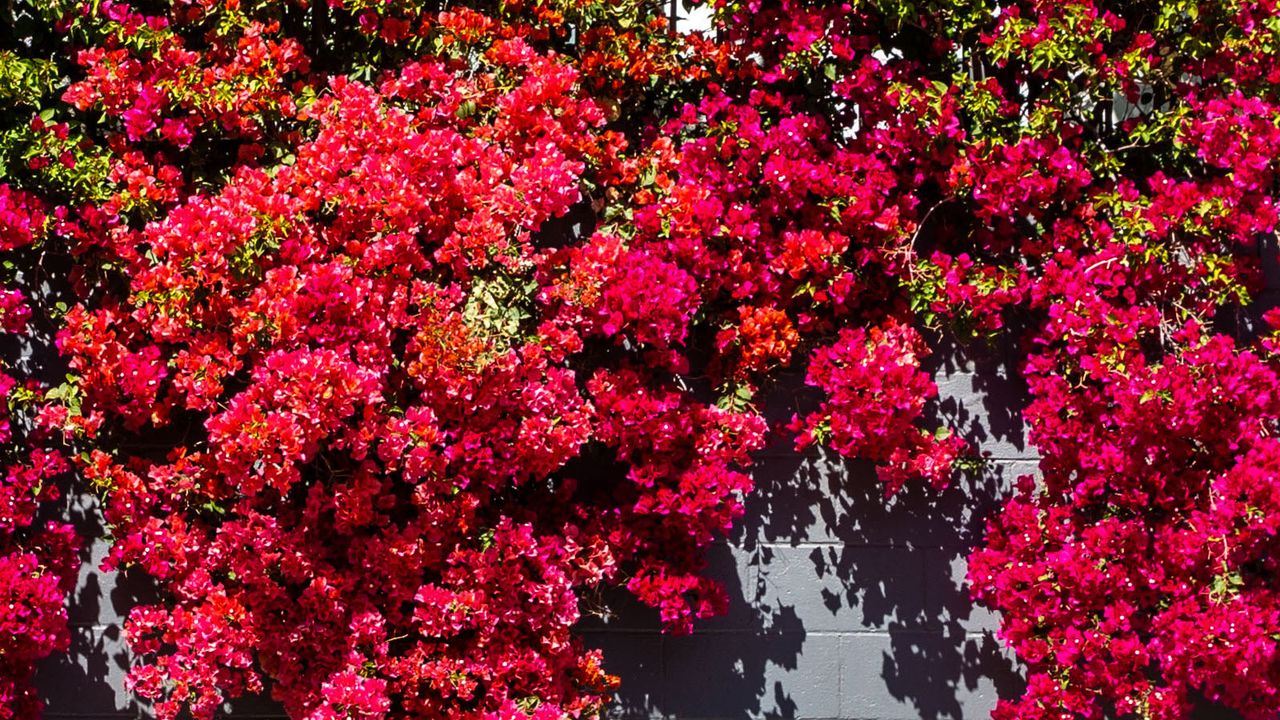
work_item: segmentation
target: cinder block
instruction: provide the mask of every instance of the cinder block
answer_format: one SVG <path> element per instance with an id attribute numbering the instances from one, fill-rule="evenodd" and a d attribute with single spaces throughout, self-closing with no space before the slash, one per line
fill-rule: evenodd
<path id="1" fill-rule="evenodd" d="M 976 472 L 963 472 L 953 479 L 949 486 L 941 490 L 917 486 L 904 489 L 902 501 L 913 506 L 915 523 L 905 531 L 916 532 L 921 547 L 937 547 L 966 552 L 980 543 L 983 539 L 988 521 L 1012 494 L 1015 481 L 1022 474 L 1037 474 L 1038 463 L 1034 461 L 992 461 Z"/>
<path id="2" fill-rule="evenodd" d="M 757 544 L 793 544 L 822 543 L 867 546 L 939 547 L 970 548 L 981 539 L 987 518 L 1007 499 L 1019 474 L 1037 474 L 1036 460 L 991 461 L 979 471 L 958 473 L 949 486 L 940 490 L 922 482 L 909 483 L 889 498 L 870 464 L 844 459 L 828 451 L 815 450 L 788 460 L 765 460 L 755 469 L 756 490 L 745 498 L 746 513 L 732 539 L 749 550 Z"/>
<path id="3" fill-rule="evenodd" d="M 128 607 L 117 611 L 109 597 L 116 590 L 117 573 L 100 571 L 100 565 L 108 552 L 109 544 L 98 538 L 93 538 L 81 552 L 81 562 L 74 591 L 69 595 L 67 603 L 69 623 L 84 626 L 119 624 Z"/>
<path id="4" fill-rule="evenodd" d="M 755 604 L 764 613 L 779 612 L 789 607 L 807 632 L 845 632 L 855 630 L 886 629 L 892 624 L 923 628 L 925 623 L 925 551 L 899 547 L 876 547 L 809 545 L 796 547 L 767 545 L 757 549 L 760 560 Z"/>
<path id="5" fill-rule="evenodd" d="M 935 629 L 958 630 L 971 633 L 994 632 L 999 626 L 999 614 L 974 603 L 970 596 L 969 586 L 966 582 L 967 555 L 964 551 L 929 550 L 926 559 L 926 613 Z"/>
<path id="6" fill-rule="evenodd" d="M 69 652 L 51 656 L 42 661 L 37 671 L 37 685 L 46 707 L 45 718 L 79 716 L 118 716 L 131 717 L 138 714 L 139 706 L 124 689 L 124 679 L 130 664 L 130 657 L 118 626 L 71 627 L 71 644 Z"/>
<path id="7" fill-rule="evenodd" d="M 620 678 L 621 684 L 608 716 L 612 720 L 649 720 L 665 717 L 662 709 L 664 680 L 662 647 L 665 638 L 655 633 L 615 632 L 583 632 L 582 637 L 588 647 L 603 651 L 605 671 Z"/>
<path id="8" fill-rule="evenodd" d="M 759 634 L 731 633 L 708 633 L 668 638 L 664 646 L 666 711 L 670 718 L 708 720 L 740 720 L 744 718 L 790 718 L 796 720 L 837 717 L 839 710 L 840 653 L 838 636 L 762 630 Z"/>
<path id="9" fill-rule="evenodd" d="M 746 512 L 730 538 L 748 548 L 758 542 L 840 542 L 839 527 L 849 495 L 870 492 L 874 495 L 880 493 L 870 465 L 856 466 L 833 453 L 819 448 L 811 448 L 803 454 L 796 452 L 784 441 L 761 454 L 752 470 L 755 487 L 744 499 Z"/>
<path id="10" fill-rule="evenodd" d="M 931 353 L 924 359 L 923 370 L 936 374 L 953 374 L 960 373 L 990 375 L 1016 373 L 1021 358 L 1013 333 L 995 338 L 995 344 L 982 340 L 964 341 L 945 335 L 932 334 L 926 337 Z"/>
<path id="11" fill-rule="evenodd" d="M 758 584 L 757 573 L 757 564 L 753 562 L 755 553 L 740 546 L 725 542 L 712 545 L 706 551 L 707 566 L 705 574 L 722 582 L 729 599 L 729 606 L 726 615 L 698 621 L 697 628 L 702 631 L 725 630 L 752 630 L 758 626 L 759 618 L 753 601 Z"/>
<path id="12" fill-rule="evenodd" d="M 1022 411 L 1029 399 L 1024 382 L 1017 376 L 958 373 L 935 376 L 939 395 L 929 413 L 943 425 L 954 429 L 971 444 L 976 451 L 997 459 L 1035 459 L 1038 453 L 1026 440 L 1026 429 L 1022 417 Z"/>
<path id="13" fill-rule="evenodd" d="M 814 448 L 802 455 L 782 455 L 776 458 L 767 457 L 753 470 L 757 488 L 745 498 L 746 514 L 734 539 L 749 548 L 755 543 L 788 544 L 819 543 L 865 545 L 919 545 L 929 538 L 921 536 L 922 522 L 929 522 L 929 508 L 938 501 L 937 492 L 931 488 L 912 485 L 889 498 L 871 463 L 844 458 L 829 450 Z"/>
<path id="14" fill-rule="evenodd" d="M 1020 681 L 1011 661 L 989 636 L 892 631 L 886 635 L 844 635 L 841 639 L 842 672 L 840 718 L 851 720 L 986 720 L 1001 694 L 1013 695 L 1021 690 Z"/>
<path id="15" fill-rule="evenodd" d="M 125 572 L 103 571 L 100 565 L 109 552 L 109 544 L 101 538 L 93 538 L 82 552 L 82 559 L 75 590 L 68 597 L 68 619 L 71 624 L 79 626 L 110 625 L 122 624 L 131 608 L 137 605 L 157 602 L 157 596 L 152 583 L 136 568 Z"/>

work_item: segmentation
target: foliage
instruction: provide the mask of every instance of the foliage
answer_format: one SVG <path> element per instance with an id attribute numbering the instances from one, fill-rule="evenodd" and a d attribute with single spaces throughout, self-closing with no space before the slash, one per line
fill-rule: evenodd
<path id="1" fill-rule="evenodd" d="M 1263 719 L 1280 703 L 1278 316 L 1255 313 L 1264 263 L 1275 258 L 1280 17 L 1272 0 L 1018 0 L 718 0 L 714 36 L 674 32 L 657 3 L 639 1 L 195 0 L 10 2 L 0 32 L 0 248 L 6 253 L 3 328 L 15 337 L 52 327 L 68 381 L 52 386 L 49 366 L 4 383 L 11 411 L 0 505 L 0 597 L 19 607 L 0 631 L 0 703 L 12 717 L 32 717 L 31 663 L 66 644 L 61 599 L 74 575 L 71 531 L 40 514 L 60 493 L 68 464 L 102 498 L 113 541 L 107 567 L 140 567 L 157 582 L 162 599 L 130 613 L 131 685 L 162 717 L 210 718 L 225 698 L 270 689 L 294 718 L 596 718 L 617 681 L 573 633 L 583 598 L 625 587 L 679 633 L 725 606 L 724 590 L 701 575 L 703 548 L 739 516 L 753 454 L 772 430 L 876 463 L 887 493 L 911 481 L 943 485 L 972 447 L 925 418 L 936 389 L 922 363 L 939 332 L 974 342 L 1015 337 L 1033 398 L 1024 415 L 1043 458 L 1041 479 L 1023 478 L 970 561 L 974 596 L 1002 613 L 1002 638 L 1030 669 L 1026 695 L 1002 701 L 996 717 L 1187 717 L 1197 695 Z M 782 372 L 803 372 L 822 400 L 772 429 L 755 404 Z"/>

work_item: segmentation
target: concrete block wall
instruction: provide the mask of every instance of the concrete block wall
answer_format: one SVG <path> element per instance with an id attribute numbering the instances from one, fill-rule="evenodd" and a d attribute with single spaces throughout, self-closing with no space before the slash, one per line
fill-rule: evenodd
<path id="1" fill-rule="evenodd" d="M 1017 476 L 1036 472 L 1035 453 L 1025 445 L 1019 412 L 1026 391 L 1003 352 L 981 351 L 968 355 L 952 350 L 935 359 L 940 396 L 932 411 L 990 454 L 986 468 L 943 491 L 911 486 L 886 502 L 871 467 L 818 450 L 797 455 L 785 441 L 766 450 L 754 472 L 757 490 L 746 499 L 747 514 L 730 538 L 710 548 L 709 571 L 724 581 L 731 598 L 730 614 L 701 624 L 690 637 L 659 635 L 650 613 L 622 604 L 614 617 L 583 622 L 587 641 L 604 650 L 608 669 L 623 678 L 615 717 L 684 720 L 956 720 L 988 717 L 999 696 L 1016 696 L 1022 683 L 1017 667 L 994 639 L 995 617 L 971 606 L 964 583 L 965 557 L 983 533 L 984 523 Z M 765 413 L 779 419 L 806 410 L 816 399 L 792 376 L 772 392 Z"/>
<path id="2" fill-rule="evenodd" d="M 1018 411 L 1026 394 L 1003 353 L 947 351 L 935 357 L 940 396 L 932 411 L 990 454 L 988 467 L 941 492 L 915 486 L 886 501 L 870 467 L 815 450 L 801 456 L 784 443 L 766 449 L 754 471 L 757 488 L 746 500 L 747 514 L 730 538 L 709 548 L 709 571 L 724 582 L 732 602 L 729 615 L 702 623 L 690 637 L 659 634 L 653 613 L 617 597 L 610 600 L 613 615 L 584 617 L 581 631 L 589 644 L 604 650 L 607 668 L 623 680 L 612 715 L 617 718 L 669 718 L 673 720 L 957 720 L 987 717 L 998 696 L 1016 694 L 1021 682 L 1016 666 L 994 639 L 995 618 L 972 607 L 963 584 L 966 553 L 979 540 L 985 520 L 1017 475 L 1035 472 L 1035 455 L 1025 444 Z M 129 660 L 119 625 L 130 606 L 147 600 L 146 582 L 98 570 L 105 545 L 89 548 L 71 606 L 73 652 L 44 662 L 37 677 L 50 720 L 121 720 L 148 716 L 122 689 Z M 811 406 L 815 399 L 796 376 L 785 379 L 770 393 L 766 413 L 781 418 Z M 227 707 L 227 717 L 244 720 L 282 717 L 277 706 L 258 698 Z M 71 498 L 70 510 L 91 533 L 99 521 L 92 498 Z"/>

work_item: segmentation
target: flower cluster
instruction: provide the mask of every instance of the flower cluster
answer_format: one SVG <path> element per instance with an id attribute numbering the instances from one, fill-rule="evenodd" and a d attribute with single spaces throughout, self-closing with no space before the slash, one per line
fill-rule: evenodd
<path id="1" fill-rule="evenodd" d="M 1253 718 L 1272 715 L 1280 682 L 1280 662 L 1274 637 L 1280 630 L 1280 590 L 1274 583 L 1276 481 L 1269 471 L 1278 448 L 1272 436 L 1280 407 L 1270 389 L 1278 379 L 1274 367 L 1220 337 L 1196 340 L 1181 354 L 1152 365 L 1139 361 L 1107 372 L 1097 385 L 1073 389 L 1057 378 L 1037 378 L 1027 417 L 1045 454 L 1043 487 L 1037 488 L 1028 479 L 991 528 L 987 546 L 973 557 L 970 575 L 979 596 L 1004 611 L 1003 636 L 1033 668 L 1029 690 L 1017 706 L 1004 707 L 1000 716 L 1034 717 L 1063 711 L 1090 717 L 1103 700 L 1122 712 L 1163 718 L 1184 716 L 1193 693 L 1227 704 Z"/>
<path id="2" fill-rule="evenodd" d="M 835 345 L 815 351 L 808 372 L 808 382 L 823 389 L 829 398 L 819 411 L 793 423 L 800 433 L 798 443 L 801 447 L 821 440 L 842 454 L 883 463 L 878 470 L 888 492 L 893 492 L 911 477 L 924 477 L 936 485 L 946 485 L 953 463 L 965 445 L 960 438 L 950 435 L 939 438 L 917 426 L 926 402 L 938 393 L 929 376 L 920 370 L 917 353 L 927 352 L 919 335 L 909 327 L 892 325 L 867 332 L 860 328 L 842 330 Z"/>

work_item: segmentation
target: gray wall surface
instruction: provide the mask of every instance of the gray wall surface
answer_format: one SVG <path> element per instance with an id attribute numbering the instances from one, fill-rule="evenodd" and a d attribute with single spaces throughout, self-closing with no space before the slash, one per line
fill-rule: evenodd
<path id="1" fill-rule="evenodd" d="M 1001 353 L 985 351 L 966 359 L 952 351 L 934 359 L 941 396 L 932 411 L 991 455 L 986 470 L 961 479 L 944 491 L 912 486 L 886 502 L 871 468 L 818 451 L 798 455 L 785 443 L 766 449 L 754 471 L 757 489 L 746 498 L 747 514 L 729 538 L 709 550 L 710 572 L 725 583 L 732 601 L 729 615 L 701 623 L 693 635 L 680 637 L 659 634 L 653 613 L 618 599 L 612 617 L 585 617 L 581 629 L 588 643 L 604 650 L 607 670 L 623 679 L 614 713 L 617 718 L 670 718 L 680 720 L 800 719 L 881 720 L 987 718 L 999 695 L 1016 696 L 1021 682 L 1015 665 L 994 639 L 995 617 L 971 606 L 963 583 L 966 553 L 980 538 L 984 523 L 1016 476 L 1035 472 L 1035 455 L 1025 444 L 1018 412 L 1025 390 Z M 123 678 L 129 661 L 119 624 L 145 584 L 97 569 L 105 548 L 99 543 L 88 552 L 71 605 L 73 652 L 47 660 L 37 675 L 49 719 L 104 720 L 147 716 L 123 691 Z M 813 398 L 793 376 L 771 393 L 766 414 L 783 418 L 812 406 Z M 280 717 L 279 709 L 263 699 L 228 707 L 228 716 L 239 719 Z M 92 500 L 78 497 L 71 502 L 84 527 L 94 528 L 97 512 Z"/>

